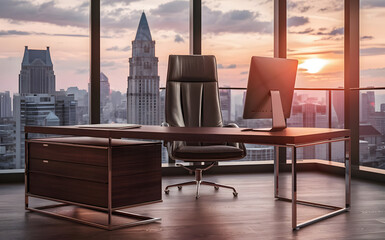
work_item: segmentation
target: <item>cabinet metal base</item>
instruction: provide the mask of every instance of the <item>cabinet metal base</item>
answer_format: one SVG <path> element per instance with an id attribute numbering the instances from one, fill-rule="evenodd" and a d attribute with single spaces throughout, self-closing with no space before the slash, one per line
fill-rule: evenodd
<path id="1" fill-rule="evenodd" d="M 137 214 L 131 213 L 116 209 L 110 211 L 107 209 L 81 204 L 73 203 L 63 201 L 59 201 L 64 203 L 48 205 L 37 207 L 30 207 L 26 204 L 25 209 L 31 211 L 59 218 L 64 219 L 83 224 L 90 226 L 99 228 L 107 230 L 112 230 L 131 227 L 150 223 L 162 220 L 159 218 L 154 218 Z M 108 218 L 108 224 L 103 224 L 90 221 L 65 215 L 58 212 L 51 212 L 44 209 L 53 209 L 65 206 L 74 206 L 81 207 L 101 212 L 105 212 Z M 119 216 L 130 219 L 134 219 L 137 221 L 131 221 L 127 223 L 117 224 L 112 224 L 112 216 Z M 47 199 L 53 201 L 57 201 L 59 200 L 43 197 L 43 199 Z M 38 198 L 42 197 L 32 196 Z"/>

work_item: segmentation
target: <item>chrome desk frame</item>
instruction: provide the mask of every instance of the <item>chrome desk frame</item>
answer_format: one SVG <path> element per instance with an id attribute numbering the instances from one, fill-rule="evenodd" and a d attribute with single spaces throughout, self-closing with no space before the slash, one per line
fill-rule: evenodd
<path id="1" fill-rule="evenodd" d="M 343 213 L 349 211 L 350 207 L 351 197 L 351 178 L 350 147 L 351 149 L 350 141 L 350 137 L 342 138 L 305 144 L 301 144 L 295 145 L 296 144 L 286 145 L 276 145 L 274 164 L 274 197 L 278 200 L 286 201 L 292 203 L 292 229 L 295 230 L 299 230 L 299 229 L 312 224 Z M 297 148 L 335 142 L 339 142 L 340 140 L 345 142 L 344 154 L 345 162 L 344 160 L 345 168 L 345 207 L 340 207 L 329 205 L 321 204 L 313 202 L 303 201 L 297 199 Z M 279 152 L 278 147 L 285 147 L 291 149 L 292 159 L 291 163 L 292 183 L 292 198 L 286 198 L 279 195 Z M 326 209 L 333 210 L 333 211 L 329 213 L 312 219 L 301 223 L 297 224 L 297 204 L 299 204 Z"/>
<path id="2" fill-rule="evenodd" d="M 107 147 L 93 146 L 87 146 L 87 147 L 107 149 L 108 153 L 108 204 L 107 208 L 101 207 L 58 199 L 31 194 L 28 191 L 28 184 L 29 180 L 28 173 L 28 150 L 27 143 L 25 146 L 25 209 L 28 210 L 64 219 L 83 224 L 108 230 L 112 230 L 136 226 L 155 222 L 161 220 L 161 218 L 154 218 L 137 214 L 130 213 L 122 210 L 121 209 L 160 202 L 162 200 L 115 208 L 112 208 L 112 144 L 112 140 L 110 136 Z M 68 216 L 60 213 L 48 211 L 45 209 L 53 209 L 65 206 L 76 206 L 107 213 L 107 224 L 103 224 Z M 29 207 L 29 197 L 43 199 L 57 202 L 61 202 L 59 204 L 55 204 L 38 207 Z M 112 218 L 114 215 L 137 220 L 117 225 L 112 223 Z M 29 142 L 28 137 L 28 133 L 25 133 L 25 143 Z M 62 143 L 54 143 L 57 145 L 72 145 L 74 144 Z"/>

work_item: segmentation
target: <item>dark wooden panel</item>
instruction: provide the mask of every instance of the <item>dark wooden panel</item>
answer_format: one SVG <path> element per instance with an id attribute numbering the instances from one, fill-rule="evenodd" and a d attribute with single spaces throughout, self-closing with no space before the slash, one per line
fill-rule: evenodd
<path id="1" fill-rule="evenodd" d="M 80 179 L 83 180 L 87 180 L 105 183 L 109 182 L 108 181 L 108 171 L 107 167 L 89 165 L 64 162 L 50 160 L 36 159 L 29 159 L 29 166 L 30 172 L 38 172 L 67 177 Z"/>
<path id="2" fill-rule="evenodd" d="M 112 192 L 112 207 L 118 207 L 137 204 L 154 201 L 160 200 L 162 199 L 161 186 L 161 175 L 160 171 L 153 171 L 149 172 L 125 176 L 121 176 L 113 177 Z"/>
<path id="3" fill-rule="evenodd" d="M 76 144 L 76 145 L 93 146 L 107 147 L 109 143 L 109 139 L 108 138 L 86 137 L 60 137 L 56 138 L 46 138 L 29 140 L 33 142 L 57 143 Z M 116 139 L 112 139 L 111 143 L 112 147 L 125 146 L 152 144 L 155 142 L 148 141 L 130 140 Z"/>
<path id="4" fill-rule="evenodd" d="M 102 166 L 107 166 L 107 150 L 103 149 L 83 147 L 70 146 L 64 145 L 60 145 L 53 143 L 45 143 L 31 142 L 29 149 L 29 157 L 31 158 L 51 160 L 79 163 Z"/>
<path id="5" fill-rule="evenodd" d="M 134 146 L 126 147 L 113 148 L 112 155 L 113 162 L 112 167 L 112 172 L 113 176 L 118 176 L 135 174 L 148 172 L 151 171 L 161 171 L 161 143 L 154 143 L 147 145 L 138 145 Z"/>
<path id="6" fill-rule="evenodd" d="M 92 205 L 103 207 L 107 207 L 107 201 L 108 185 L 106 184 L 68 178 L 50 175 L 41 174 L 35 173 L 29 173 L 29 193 L 37 195 L 75 202 Z"/>

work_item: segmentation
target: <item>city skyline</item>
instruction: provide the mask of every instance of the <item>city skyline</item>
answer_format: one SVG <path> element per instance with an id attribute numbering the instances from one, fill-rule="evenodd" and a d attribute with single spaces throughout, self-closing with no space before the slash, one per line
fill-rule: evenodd
<path id="1" fill-rule="evenodd" d="M 55 55 L 55 73 L 58 79 L 57 90 L 75 86 L 85 90 L 89 81 L 89 49 L 88 26 L 89 8 L 88 1 L 49 1 L 45 0 L 21 2 L 14 0 L 4 0 L 8 3 L 0 12 L 0 22 L 4 28 L 0 31 L 0 67 L 8 70 L 0 72 L 0 91 L 17 92 L 17 80 L 15 74 L 20 64 L 19 60 L 26 45 L 33 49 L 42 49 L 51 46 L 51 54 Z M 101 38 L 101 69 L 110 79 L 111 89 L 125 92 L 128 61 L 130 50 L 130 41 L 134 38 L 140 14 L 145 11 L 149 20 L 153 35 L 153 39 L 157 41 L 157 50 L 156 54 L 159 58 L 159 68 L 160 84 L 164 87 L 168 54 L 188 54 L 188 1 L 176 1 L 162 0 L 156 2 L 146 1 L 102 1 Z M 218 61 L 218 72 L 220 85 L 225 86 L 242 87 L 246 85 L 249 62 L 251 55 L 272 56 L 273 52 L 273 1 L 253 1 L 243 0 L 239 6 L 233 6 L 229 0 L 220 1 L 204 1 L 202 8 L 202 54 L 216 54 Z M 288 0 L 288 57 L 301 60 L 296 87 L 338 87 L 343 85 L 343 1 L 332 0 L 318 1 L 308 1 Z M 385 22 L 385 16 L 379 15 L 385 6 L 380 1 L 362 0 L 361 5 L 361 29 L 361 86 L 384 86 L 385 64 L 381 60 L 385 53 L 383 42 L 385 33 L 376 30 L 379 22 Z M 324 66 L 315 74 L 306 68 L 306 60 L 324 59 Z M 39 10 L 39 16 L 30 13 Z"/>

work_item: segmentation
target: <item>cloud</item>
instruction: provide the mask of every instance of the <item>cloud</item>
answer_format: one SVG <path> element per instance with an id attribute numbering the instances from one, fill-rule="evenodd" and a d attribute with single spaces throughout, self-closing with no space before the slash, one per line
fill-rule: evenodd
<path id="1" fill-rule="evenodd" d="M 311 7 L 312 6 L 306 5 L 304 4 L 307 2 L 303 1 L 300 1 L 296 2 L 290 1 L 288 4 L 288 9 L 292 11 L 295 10 L 293 11 L 297 10 L 302 13 L 307 12 Z"/>
<path id="2" fill-rule="evenodd" d="M 218 64 L 217 67 L 219 69 L 235 69 L 236 68 L 236 64 L 230 64 L 226 66 L 222 65 L 223 64 Z"/>
<path id="3" fill-rule="evenodd" d="M 128 5 L 132 3 L 133 2 L 140 1 L 138 0 L 101 0 L 101 5 L 118 5 L 116 4 Z"/>
<path id="4" fill-rule="evenodd" d="M 111 61 L 104 61 L 102 62 L 101 63 L 101 67 L 111 67 L 115 65 L 115 62 Z"/>
<path id="5" fill-rule="evenodd" d="M 131 50 L 131 46 L 129 45 L 121 49 L 123 51 L 127 51 Z"/>
<path id="6" fill-rule="evenodd" d="M 242 75 L 244 75 L 248 74 L 248 71 L 244 71 L 239 73 Z"/>
<path id="7" fill-rule="evenodd" d="M 153 14 L 167 16 L 166 14 L 174 14 L 179 13 L 184 11 L 189 10 L 189 2 L 187 1 L 173 1 L 159 5 L 156 9 L 151 10 L 151 14 Z"/>
<path id="8" fill-rule="evenodd" d="M 11 30 L 7 30 L 9 31 L 0 31 L 0 36 L 16 35 L 31 35 L 31 33 L 23 31 Z"/>
<path id="9" fill-rule="evenodd" d="M 114 47 L 106 48 L 106 51 L 118 51 L 119 50 L 118 46 L 112 46 Z"/>
<path id="10" fill-rule="evenodd" d="M 371 40 L 375 38 L 372 36 L 363 36 L 359 39 L 364 40 Z"/>
<path id="11" fill-rule="evenodd" d="M 329 33 L 327 34 L 330 35 L 334 36 L 339 35 L 343 35 L 344 33 L 344 28 L 342 27 L 340 28 L 335 28 Z"/>
<path id="12" fill-rule="evenodd" d="M 308 22 L 309 24 L 309 20 L 308 17 L 298 16 L 295 16 L 288 18 L 287 23 L 288 21 L 288 27 L 295 27 L 307 24 Z"/>
<path id="13" fill-rule="evenodd" d="M 385 7 L 385 1 L 383 0 L 364 0 L 366 1 L 362 1 L 361 6 L 361 7 L 366 8 L 370 8 Z"/>
<path id="14" fill-rule="evenodd" d="M 372 69 L 365 69 L 360 71 L 360 75 L 363 77 L 371 77 L 376 78 L 378 77 L 383 78 L 384 75 L 385 77 L 385 68 L 376 68 Z"/>
<path id="15" fill-rule="evenodd" d="M 75 72 L 77 74 L 84 74 L 89 73 L 89 69 L 85 68 L 78 68 L 80 69 L 76 69 Z"/>
<path id="16" fill-rule="evenodd" d="M 204 5 L 202 7 L 202 17 L 203 15 L 202 24 L 204 33 L 213 33 L 211 34 L 220 33 L 253 33 L 268 34 L 272 33 L 273 27 L 273 23 L 271 22 L 259 20 L 258 17 L 261 15 L 257 12 L 253 12 L 248 10 L 232 10 L 227 12 L 223 12 L 219 10 L 213 10 Z"/>
<path id="17" fill-rule="evenodd" d="M 175 38 L 174 41 L 178 43 L 183 42 L 184 42 L 184 41 L 183 37 L 178 34 L 174 36 L 176 37 Z"/>
<path id="18" fill-rule="evenodd" d="M 131 46 L 129 45 L 125 47 L 123 47 L 121 48 L 117 46 L 113 46 L 105 49 L 107 50 L 105 51 L 127 51 L 131 50 Z"/>
<path id="19" fill-rule="evenodd" d="M 324 7 L 317 10 L 320 12 L 335 12 L 342 11 L 344 8 L 344 1 L 339 1 L 331 0 L 327 1 L 323 0 L 323 6 L 327 6 L 328 7 Z"/>
<path id="20" fill-rule="evenodd" d="M 360 49 L 360 55 L 362 56 L 366 56 L 381 55 L 385 55 L 385 48 L 371 47 L 373 48 L 368 48 Z"/>
<path id="21" fill-rule="evenodd" d="M 86 0 L 79 2 L 77 6 L 65 8 L 57 5 L 55 1 L 50 1 L 40 4 L 24 0 L 1 0 L 0 19 L 6 19 L 10 22 L 29 22 L 46 23 L 61 26 L 71 26 L 89 29 L 89 6 Z M 259 19 L 260 15 L 257 11 L 239 10 L 224 11 L 211 9 L 203 4 L 202 9 L 202 23 L 204 32 L 213 34 L 224 33 L 251 33 L 270 34 L 273 30 L 273 22 Z M 180 33 L 181 36 L 189 31 L 189 1 L 177 0 L 161 4 L 146 12 L 147 18 L 151 29 L 173 31 Z M 104 0 L 104 4 L 111 5 L 107 8 L 101 8 L 101 22 L 102 28 L 115 33 L 120 33 L 129 30 L 135 30 L 138 25 L 142 10 L 133 10 L 126 6 L 135 0 L 122 1 L 114 0 Z"/>
<path id="22" fill-rule="evenodd" d="M 298 32 L 293 31 L 289 31 L 289 33 L 294 34 L 308 34 L 314 32 L 314 29 L 310 28 L 306 28 L 305 30 L 301 31 L 296 31 Z"/>
<path id="23" fill-rule="evenodd" d="M 88 37 L 88 35 L 76 34 L 53 34 L 38 32 L 30 32 L 22 31 L 12 30 L 8 30 L 6 31 L 0 31 L 0 36 L 8 36 L 25 35 L 33 35 L 56 36 L 73 37 Z"/>
<path id="24" fill-rule="evenodd" d="M 89 17 L 89 12 L 83 12 L 84 8 L 80 8 L 76 6 L 72 8 L 62 8 L 56 7 L 55 2 L 53 1 L 46 2 L 40 5 L 34 4 L 30 1 L 18 0 L 2 0 L 0 11 L 0 18 L 13 20 L 14 21 L 23 21 L 36 22 L 56 24 L 56 25 L 65 26 L 88 27 Z"/>

